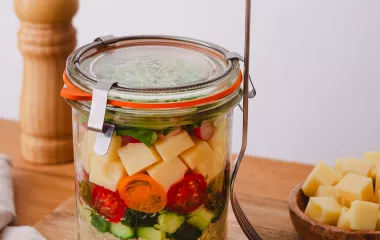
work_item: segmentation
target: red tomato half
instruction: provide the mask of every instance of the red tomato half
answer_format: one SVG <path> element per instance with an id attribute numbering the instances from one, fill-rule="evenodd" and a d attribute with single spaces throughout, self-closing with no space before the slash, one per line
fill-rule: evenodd
<path id="1" fill-rule="evenodd" d="M 111 222 L 115 223 L 120 222 L 124 215 L 126 209 L 126 205 L 122 199 L 120 197 L 118 192 L 113 192 L 103 187 L 97 186 L 94 190 L 92 194 L 93 203 L 93 207 L 99 214 L 103 216 Z"/>
<path id="2" fill-rule="evenodd" d="M 192 212 L 200 207 L 205 201 L 206 191 L 207 185 L 205 179 L 202 175 L 196 174 L 187 174 L 181 181 L 171 186 L 168 192 L 168 202 L 167 206 L 169 210 L 175 212 L 183 214 L 187 214 Z"/>

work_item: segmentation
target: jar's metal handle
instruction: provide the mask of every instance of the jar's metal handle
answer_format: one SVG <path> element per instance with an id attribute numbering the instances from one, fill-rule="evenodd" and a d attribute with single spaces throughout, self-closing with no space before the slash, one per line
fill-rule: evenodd
<path id="1" fill-rule="evenodd" d="M 230 192 L 231 204 L 237 220 L 243 231 L 249 240 L 263 240 L 257 233 L 241 209 L 238 201 L 235 195 L 234 191 L 234 187 L 238 171 L 246 150 L 247 145 L 248 127 L 248 102 L 249 98 L 253 98 L 256 94 L 256 92 L 249 75 L 250 53 L 250 37 L 251 15 L 251 0 L 246 0 L 245 19 L 245 48 L 244 59 L 240 59 L 244 62 L 243 85 L 243 105 L 239 107 L 241 107 L 243 111 L 243 126 L 242 143 L 240 153 L 235 161 L 231 179 Z M 249 85 L 251 82 L 252 88 L 249 92 Z"/>

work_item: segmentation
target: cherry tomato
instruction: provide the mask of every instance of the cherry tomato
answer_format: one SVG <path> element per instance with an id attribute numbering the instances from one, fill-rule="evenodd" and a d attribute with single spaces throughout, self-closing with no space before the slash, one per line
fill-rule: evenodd
<path id="1" fill-rule="evenodd" d="M 137 211 L 148 213 L 155 213 L 160 211 L 164 209 L 167 202 L 167 198 L 166 193 L 163 187 L 158 183 L 152 179 L 149 175 L 145 174 L 134 174 L 134 175 L 126 177 L 119 182 L 118 186 L 118 190 L 121 197 L 125 202 L 128 206 L 128 207 Z"/>
<path id="2" fill-rule="evenodd" d="M 202 175 L 198 174 L 187 174 L 182 180 L 175 184 L 171 186 L 167 194 L 168 198 L 168 210 L 179 213 L 183 214 L 187 214 L 192 212 L 199 208 L 205 201 L 207 186 L 205 179 Z"/>
<path id="3" fill-rule="evenodd" d="M 97 186 L 94 190 L 92 194 L 93 207 L 99 214 L 103 216 L 111 222 L 115 223 L 120 222 L 124 215 L 127 206 L 124 202 L 120 197 L 118 192 L 113 192 L 100 186 Z"/>

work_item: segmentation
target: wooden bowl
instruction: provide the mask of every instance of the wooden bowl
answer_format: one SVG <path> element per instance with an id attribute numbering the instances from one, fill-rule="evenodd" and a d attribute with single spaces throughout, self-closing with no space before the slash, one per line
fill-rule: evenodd
<path id="1" fill-rule="evenodd" d="M 308 198 L 303 194 L 301 189 L 303 184 L 299 184 L 292 190 L 289 196 L 288 203 L 290 217 L 294 227 L 299 236 L 304 240 L 380 240 L 380 231 L 350 231 L 333 226 L 328 225 L 320 223 L 310 218 L 304 214 L 308 202 Z"/>

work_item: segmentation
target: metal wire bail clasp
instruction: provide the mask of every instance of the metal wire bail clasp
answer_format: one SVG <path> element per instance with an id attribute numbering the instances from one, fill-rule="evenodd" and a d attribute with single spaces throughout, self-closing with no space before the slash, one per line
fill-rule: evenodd
<path id="1" fill-rule="evenodd" d="M 94 146 L 94 152 L 99 155 L 107 155 L 111 141 L 115 128 L 115 124 L 106 123 L 104 122 L 107 104 L 108 98 L 108 93 L 110 90 L 117 82 L 111 81 L 98 80 L 97 84 L 94 87 L 93 92 L 90 112 L 88 124 L 88 129 L 93 131 L 98 132 Z"/>
<path id="2" fill-rule="evenodd" d="M 235 52 L 229 52 L 225 54 L 226 59 L 228 60 L 237 59 L 244 63 L 245 63 L 245 59 L 239 54 Z M 255 97 L 256 95 L 256 91 L 254 85 L 250 76 L 250 75 L 248 76 L 251 87 L 251 88 L 248 92 L 248 98 L 251 99 Z M 243 111 L 243 108 L 241 104 L 239 102 L 239 106 L 242 111 Z"/>

